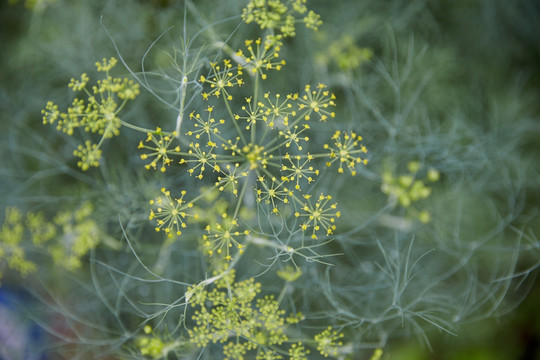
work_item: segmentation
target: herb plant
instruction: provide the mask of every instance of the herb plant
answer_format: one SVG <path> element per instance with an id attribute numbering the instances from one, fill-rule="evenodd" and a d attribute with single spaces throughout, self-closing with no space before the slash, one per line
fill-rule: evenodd
<path id="1" fill-rule="evenodd" d="M 415 335 L 429 347 L 432 329 L 455 336 L 461 323 L 496 316 L 512 306 L 526 291 L 529 277 L 538 266 L 538 246 L 523 198 L 525 163 L 515 163 L 517 140 L 531 126 L 525 120 L 505 143 L 495 141 L 500 129 L 494 125 L 487 131 L 469 125 L 457 110 L 451 123 L 445 121 L 450 104 L 439 98 L 437 85 L 447 59 L 416 44 L 413 38 L 403 39 L 387 28 L 380 43 L 369 43 L 360 33 L 332 34 L 323 14 L 305 0 L 246 0 L 212 13 L 212 1 L 182 1 L 182 6 L 161 2 L 163 13 L 181 15 L 181 40 L 165 41 L 176 29 L 163 30 L 140 55 L 140 69 L 135 69 L 134 56 L 117 41 L 119 34 L 102 19 L 100 30 L 111 45 L 110 54 L 100 50 L 93 67 L 73 75 L 50 99 L 42 93 L 42 130 L 31 130 L 43 150 L 35 152 L 10 144 L 10 150 L 29 160 L 25 170 L 44 180 L 34 199 L 18 203 L 6 194 L 5 217 L 0 233 L 0 270 L 9 285 L 22 278 L 36 302 L 30 316 L 51 340 L 37 343 L 35 352 L 65 358 L 239 359 L 383 359 L 390 340 Z M 26 6 L 36 15 L 62 6 L 52 1 L 26 1 Z M 430 62 L 433 71 L 418 66 Z M 17 189 L 15 179 L 5 187 Z"/>

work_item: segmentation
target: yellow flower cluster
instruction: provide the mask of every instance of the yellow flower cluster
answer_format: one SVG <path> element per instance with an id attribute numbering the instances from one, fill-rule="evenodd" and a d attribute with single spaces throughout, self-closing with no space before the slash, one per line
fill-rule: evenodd
<path id="1" fill-rule="evenodd" d="M 150 220 L 156 219 L 157 223 L 157 227 L 154 229 L 158 232 L 163 230 L 171 238 L 173 232 L 177 235 L 181 235 L 181 228 L 186 228 L 186 217 L 191 216 L 186 211 L 194 206 L 192 202 L 187 203 L 183 198 L 186 194 L 185 190 L 181 192 L 180 198 L 171 198 L 170 192 L 163 187 L 161 190 L 162 195 L 153 200 L 150 200 L 150 204 L 155 206 L 155 211 L 151 210 L 149 217 Z"/>
<path id="2" fill-rule="evenodd" d="M 76 164 L 84 171 L 88 170 L 90 166 L 99 167 L 99 161 L 101 157 L 102 153 L 101 149 L 99 148 L 97 144 L 92 144 L 89 140 L 83 145 L 79 145 L 77 149 L 73 151 L 73 155 L 81 159 Z"/>
<path id="3" fill-rule="evenodd" d="M 140 156 L 143 161 L 150 157 L 154 159 L 149 164 L 145 165 L 146 169 L 150 169 L 151 168 L 156 169 L 159 162 L 161 162 L 160 171 L 165 173 L 166 167 L 170 165 L 172 161 L 169 157 L 169 155 L 177 155 L 180 151 L 180 146 L 176 146 L 172 149 L 169 149 L 170 146 L 177 134 L 176 132 L 169 133 L 163 133 L 161 128 L 157 127 L 155 131 L 147 133 L 147 138 L 145 142 L 140 141 L 137 149 L 146 149 L 150 151 L 149 153 L 145 153 Z M 148 145 L 145 143 L 150 143 L 154 145 Z"/>
<path id="4" fill-rule="evenodd" d="M 349 34 L 344 34 L 338 38 L 332 37 L 328 34 L 323 32 L 318 38 L 320 44 L 320 48 L 325 50 L 317 53 L 316 60 L 320 65 L 327 67 L 334 65 L 339 69 L 345 71 L 352 71 L 360 68 L 372 59 L 374 54 L 372 49 L 368 47 L 360 47 L 356 44 L 356 40 Z"/>
<path id="5" fill-rule="evenodd" d="M 419 211 L 414 208 L 412 204 L 420 200 L 425 199 L 431 194 L 431 188 L 426 186 L 423 179 L 418 178 L 418 173 L 421 167 L 419 162 L 412 161 L 407 164 L 408 173 L 403 175 L 394 176 L 392 172 L 387 170 L 382 175 L 382 180 L 381 191 L 389 196 L 392 201 L 396 201 L 401 206 L 407 209 L 408 213 L 423 223 L 427 223 L 431 220 L 429 212 L 425 210 Z M 425 178 L 430 182 L 435 182 L 439 180 L 440 175 L 437 170 L 431 168 L 426 171 Z"/>
<path id="6" fill-rule="evenodd" d="M 21 213 L 17 208 L 6 208 L 5 220 L 0 230 L 0 266 L 4 262 L 6 262 L 9 268 L 18 272 L 23 276 L 36 271 L 37 265 L 32 261 L 27 259 L 23 244 L 25 229 L 23 223 L 23 217 Z M 0 280 L 2 275 L 0 271 Z"/>
<path id="7" fill-rule="evenodd" d="M 319 15 L 312 11 L 308 11 L 306 4 L 308 0 L 290 0 L 286 1 L 276 0 L 251 0 L 244 9 L 242 15 L 242 19 L 247 23 L 256 22 L 262 30 L 267 29 L 273 30 L 276 34 L 271 37 L 271 39 L 280 39 L 284 37 L 293 37 L 296 33 L 296 29 L 295 25 L 297 21 L 297 17 L 301 17 L 303 22 L 307 28 L 317 30 L 322 23 Z"/>
<path id="8" fill-rule="evenodd" d="M 258 72 L 263 80 L 267 78 L 267 76 L 264 70 L 274 69 L 279 71 L 286 64 L 285 60 L 277 60 L 279 57 L 279 53 L 281 46 L 281 41 L 272 41 L 266 40 L 263 45 L 260 37 L 254 41 L 252 40 L 246 40 L 245 43 L 249 56 L 245 55 L 241 49 L 237 51 L 236 56 L 244 60 L 246 68 L 250 70 L 253 75 Z M 255 43 L 255 51 L 253 46 Z"/>
<path id="9" fill-rule="evenodd" d="M 341 212 L 336 210 L 337 208 L 337 203 L 329 204 L 332 197 L 329 195 L 320 194 L 320 195 L 314 205 L 311 202 L 311 195 L 303 195 L 306 200 L 300 212 L 299 211 L 295 212 L 294 216 L 304 219 L 304 222 L 300 225 L 302 230 L 305 231 L 312 227 L 312 234 L 310 238 L 317 239 L 316 233 L 320 230 L 325 230 L 327 235 L 331 235 L 336 228 L 335 221 L 341 216 Z"/>
<path id="10" fill-rule="evenodd" d="M 47 221 L 42 213 L 27 212 L 26 217 L 16 208 L 6 208 L 5 220 L 0 230 L 0 263 L 5 260 L 9 268 L 18 272 L 24 276 L 37 270 L 37 263 L 26 257 L 25 247 L 31 245 L 38 248 L 45 248 L 51 256 L 54 263 L 68 270 L 73 271 L 81 267 L 83 257 L 92 249 L 98 245 L 101 235 L 97 223 L 92 219 L 93 209 L 91 203 L 84 203 L 73 211 L 62 211 L 57 213 L 52 221 Z"/>
<path id="11" fill-rule="evenodd" d="M 241 65 L 234 69 L 230 60 L 223 60 L 223 68 L 217 62 L 210 63 L 212 70 L 212 76 L 208 77 L 201 75 L 199 80 L 200 82 L 209 84 L 211 89 L 209 92 L 203 92 L 202 95 L 205 100 L 208 100 L 211 95 L 219 98 L 222 94 L 228 101 L 232 100 L 232 96 L 228 93 L 227 89 L 243 85 L 243 80 L 239 77 L 243 74 Z"/>
<path id="12" fill-rule="evenodd" d="M 212 343 L 222 343 L 224 359 L 242 359 L 248 354 L 253 354 L 257 359 L 280 358 L 278 348 L 289 340 L 286 329 L 289 325 L 298 322 L 298 316 L 285 317 L 285 311 L 280 309 L 278 301 L 272 296 L 259 297 L 262 285 L 251 278 L 241 281 L 235 281 L 235 271 L 231 270 L 225 275 L 218 278 L 212 285 L 211 290 L 201 284 L 191 287 L 186 294 L 186 301 L 190 303 L 194 311 L 192 319 L 197 324 L 188 330 L 189 341 L 199 347 L 204 347 Z M 301 359 L 300 355 L 309 353 L 301 343 L 294 343 L 289 349 L 292 358 Z"/>
<path id="13" fill-rule="evenodd" d="M 344 164 L 349 170 L 352 176 L 356 175 L 356 165 L 361 163 L 365 165 L 369 162 L 367 159 L 360 156 L 367 153 L 367 148 L 359 143 L 362 139 L 362 137 L 354 132 L 345 133 L 341 131 L 337 130 L 332 137 L 334 144 L 332 145 L 325 144 L 324 149 L 331 151 L 328 155 L 330 159 L 325 165 L 330 166 L 335 162 L 339 163 L 338 173 L 343 173 Z"/>
<path id="14" fill-rule="evenodd" d="M 78 165 L 83 170 L 99 166 L 99 161 L 101 157 L 101 152 L 100 148 L 104 139 L 111 138 L 118 135 L 122 122 L 118 116 L 128 101 L 134 100 L 139 93 L 139 85 L 130 79 L 113 77 L 108 73 L 117 63 L 116 58 L 109 58 L 96 63 L 97 70 L 105 73 L 105 77 L 98 82 L 88 90 L 87 85 L 90 79 L 86 73 L 82 74 L 80 79 L 71 79 L 69 86 L 74 92 L 83 92 L 87 100 L 75 98 L 66 112 L 61 112 L 56 104 L 50 101 L 42 111 L 44 124 L 56 125 L 56 129 L 70 135 L 74 135 L 74 130 L 80 128 L 86 132 L 100 135 L 101 139 L 95 145 L 88 140 L 74 151 L 74 155 L 80 158 Z"/>
<path id="15" fill-rule="evenodd" d="M 311 117 L 312 113 L 316 113 L 319 117 L 319 121 L 326 121 L 329 117 L 334 118 L 336 113 L 328 110 L 329 106 L 336 106 L 335 101 L 335 95 L 326 90 L 326 85 L 319 83 L 316 88 L 316 90 L 312 90 L 309 84 L 305 86 L 305 93 L 299 102 L 299 109 L 303 111 L 302 116 L 308 121 Z"/>
<path id="16" fill-rule="evenodd" d="M 187 173 L 200 180 L 210 177 L 213 183 L 231 205 L 220 224 L 219 219 L 208 224 L 202 243 L 207 255 L 219 254 L 229 261 L 234 257 L 229 250 L 235 249 L 239 255 L 243 253 L 243 240 L 250 232 L 241 230 L 244 219 L 239 215 L 247 192 L 255 186 L 255 197 L 259 205 L 267 206 L 270 213 L 276 214 L 285 213 L 294 214 L 298 227 L 312 239 L 333 234 L 336 228 L 336 221 L 341 215 L 330 195 L 322 194 L 314 199 L 303 191 L 307 185 L 313 184 L 321 172 L 318 159 L 327 159 L 326 165 L 339 164 L 338 172 L 343 174 L 345 167 L 354 176 L 358 165 L 368 163 L 364 156 L 368 150 L 360 143 L 362 139 L 357 133 L 336 131 L 332 138 L 334 144 L 324 145 L 325 153 L 308 153 L 311 128 L 309 122 L 317 119 L 322 122 L 335 117 L 335 96 L 324 84 L 306 85 L 302 94 L 280 94 L 262 93 L 258 90 L 259 80 L 267 78 L 267 70 L 279 70 L 284 62 L 278 60 L 280 43 L 259 39 L 245 42 L 250 56 L 246 57 L 241 49 L 235 54 L 244 60 L 244 64 L 234 67 L 231 60 L 224 59 L 221 65 L 210 63 L 211 76 L 201 76 L 200 83 L 210 89 L 202 92 L 202 99 L 220 101 L 228 114 L 225 118 L 215 117 L 215 104 L 207 105 L 204 116 L 192 111 L 184 134 L 192 140 L 184 151 L 172 144 L 179 134 L 163 132 L 159 129 L 149 134 L 146 143 L 153 142 L 153 147 L 141 142 L 139 148 L 152 151 L 140 155 L 144 159 L 153 159 L 146 167 L 155 169 L 161 163 L 160 171 L 175 163 L 186 169 Z M 169 236 L 181 233 L 180 228 L 186 227 L 186 217 L 194 215 L 191 208 L 204 194 L 197 195 L 190 191 L 190 202 L 183 200 L 186 191 L 182 190 L 180 198 L 173 200 L 168 190 L 163 190 L 163 195 L 152 201 L 150 219 L 157 221 L 156 231 L 163 231 Z M 255 85 L 253 95 L 245 98 L 236 112 L 232 101 L 234 88 L 243 84 L 242 69 L 249 69 Z"/>
<path id="17" fill-rule="evenodd" d="M 92 218 L 93 210 L 93 206 L 89 203 L 84 203 L 74 211 L 64 211 L 57 213 L 52 222 L 58 227 L 58 235 L 57 240 L 52 243 L 47 247 L 55 263 L 60 265 L 71 271 L 73 271 L 82 266 L 82 259 L 88 252 L 100 243 L 101 233 L 97 224 Z"/>
<path id="18" fill-rule="evenodd" d="M 232 258 L 229 249 L 235 245 L 240 255 L 244 252 L 243 245 L 238 242 L 237 238 L 241 235 L 245 236 L 250 234 L 248 229 L 241 232 L 237 230 L 235 230 L 238 226 L 236 219 L 228 219 L 227 214 L 223 214 L 223 224 L 217 224 L 213 227 L 207 224 L 206 230 L 209 235 L 203 235 L 204 246 L 208 249 L 208 253 L 211 257 L 215 252 L 219 254 L 225 253 L 225 259 L 229 262 Z"/>
<path id="19" fill-rule="evenodd" d="M 163 352 L 168 344 L 164 343 L 162 339 L 157 335 L 153 333 L 153 328 L 149 325 L 147 325 L 142 329 L 146 336 L 143 336 L 137 339 L 136 343 L 142 355 L 146 356 L 150 356 L 153 358 L 158 358 L 164 355 Z"/>
<path id="20" fill-rule="evenodd" d="M 339 350 L 343 345 L 341 340 L 344 335 L 334 330 L 330 326 L 319 334 L 315 335 L 314 339 L 317 343 L 317 349 L 323 356 L 328 357 L 328 356 L 337 357 L 339 354 Z"/>

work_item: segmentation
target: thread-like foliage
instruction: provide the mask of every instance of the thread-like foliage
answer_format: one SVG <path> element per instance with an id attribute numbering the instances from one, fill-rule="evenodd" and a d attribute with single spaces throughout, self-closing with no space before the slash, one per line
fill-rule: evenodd
<path id="1" fill-rule="evenodd" d="M 25 2 L 33 20 L 19 46 L 5 42 L 14 62 L 28 62 L 32 36 L 43 45 L 37 59 L 56 59 L 34 67 L 44 81 L 32 89 L 16 71 L 4 78 L 20 85 L 10 103 L 28 105 L 8 108 L 14 118 L 2 123 L 2 154 L 9 153 L 0 169 L 6 183 L 0 190 L 4 212 L 0 234 L 0 272 L 3 289 L 23 281 L 28 293 L 40 301 L 27 312 L 50 341 L 37 343 L 36 351 L 54 357 L 78 358 L 189 359 L 383 359 L 390 339 L 416 336 L 429 347 L 432 330 L 451 335 L 460 334 L 460 324 L 505 314 L 525 296 L 539 264 L 539 244 L 533 230 L 537 206 L 529 201 L 525 190 L 537 191 L 537 166 L 523 149 L 531 146 L 527 136 L 539 131 L 525 106 L 527 91 L 504 85 L 478 85 L 492 77 L 492 72 L 457 54 L 453 45 L 438 38 L 444 26 L 432 5 L 419 0 L 382 9 L 373 1 L 328 5 L 304 0 L 250 0 L 227 3 L 183 1 L 181 5 L 168 1 L 80 4 L 58 0 Z M 77 28 L 84 48 L 52 34 Z"/>

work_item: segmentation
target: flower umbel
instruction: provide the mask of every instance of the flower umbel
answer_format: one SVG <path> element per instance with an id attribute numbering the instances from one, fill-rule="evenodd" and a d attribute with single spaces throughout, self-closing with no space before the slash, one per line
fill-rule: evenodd
<path id="1" fill-rule="evenodd" d="M 181 229 L 186 227 L 186 217 L 191 216 L 186 211 L 194 206 L 191 202 L 188 203 L 183 199 L 186 194 L 186 190 L 182 190 L 180 198 L 171 198 L 170 192 L 164 188 L 161 189 L 162 196 L 158 196 L 155 200 L 150 200 L 150 204 L 155 208 L 151 210 L 149 217 L 150 220 L 156 219 L 157 223 L 156 231 L 164 231 L 168 237 L 172 237 L 174 232 L 177 235 L 181 235 Z"/>
<path id="2" fill-rule="evenodd" d="M 145 142 L 141 141 L 138 146 L 138 149 L 143 149 L 150 150 L 150 153 L 145 153 L 140 156 L 142 160 L 154 157 L 150 163 L 145 165 L 145 169 L 156 169 L 158 164 L 161 162 L 160 171 L 165 172 L 167 167 L 171 164 L 172 161 L 168 155 L 178 155 L 180 151 L 180 146 L 177 146 L 172 149 L 169 149 L 177 134 L 176 132 L 168 133 L 164 133 L 158 126 L 155 131 L 147 133 L 147 138 Z M 148 145 L 145 143 L 152 143 L 153 145 Z"/>
<path id="3" fill-rule="evenodd" d="M 330 356 L 337 357 L 339 354 L 340 347 L 344 345 L 341 340 L 344 335 L 334 330 L 329 326 L 329 327 L 319 334 L 315 335 L 314 339 L 317 343 L 317 349 L 322 355 L 326 357 Z"/>
<path id="4" fill-rule="evenodd" d="M 362 137 L 354 132 L 350 132 L 348 133 L 337 130 L 332 137 L 334 141 L 334 147 L 325 143 L 324 148 L 331 151 L 328 155 L 330 159 L 326 164 L 328 166 L 337 161 L 339 164 L 338 172 L 343 174 L 344 170 L 344 164 L 353 176 L 356 174 L 356 165 L 361 163 L 365 165 L 369 161 L 359 155 L 367 153 L 367 148 L 359 143 L 362 139 Z"/>
<path id="5" fill-rule="evenodd" d="M 265 1 L 257 0 L 250 0 L 247 6 L 243 9 L 242 18 L 246 23 L 256 22 L 261 29 L 270 29 L 276 31 L 276 35 L 271 36 L 272 39 L 279 39 L 283 37 L 295 36 L 296 32 L 295 24 L 297 16 L 301 17 L 306 27 L 315 31 L 322 23 L 319 15 L 312 11 L 308 11 L 305 0 L 290 0 L 286 1 L 276 0 Z"/>
<path id="6" fill-rule="evenodd" d="M 276 359 L 279 352 L 274 350 L 280 345 L 289 340 L 286 332 L 287 322 L 284 310 L 280 309 L 278 301 L 272 296 L 258 297 L 261 291 L 261 284 L 251 278 L 241 281 L 235 281 L 235 271 L 233 270 L 215 281 L 213 289 L 202 288 L 198 285 L 190 288 L 190 303 L 195 310 L 191 318 L 197 324 L 188 330 L 190 342 L 202 347 L 218 342 L 223 343 L 223 356 L 230 359 L 243 359 L 249 352 L 253 352 L 251 359 L 256 355 L 256 359 Z M 294 344 L 294 355 L 307 354 L 302 344 Z M 262 358 L 260 354 L 266 354 Z"/>
<path id="7" fill-rule="evenodd" d="M 218 126 L 224 124 L 226 120 L 222 119 L 216 121 L 212 116 L 213 107 L 208 106 L 206 110 L 208 114 L 207 120 L 203 120 L 200 114 L 196 114 L 195 112 L 190 113 L 189 118 L 194 121 L 194 125 L 195 130 L 186 132 L 186 135 L 190 136 L 194 136 L 196 140 L 200 140 L 201 136 L 206 135 L 207 140 L 207 145 L 212 147 L 216 146 L 216 142 L 212 141 L 212 135 L 217 136 L 220 132 Z"/>
<path id="8" fill-rule="evenodd" d="M 257 102 L 257 104 L 253 104 L 252 97 L 245 98 L 245 100 L 248 105 L 247 108 L 244 104 L 241 109 L 246 114 L 243 116 L 235 115 L 235 120 L 242 120 L 247 121 L 246 130 L 250 130 L 253 125 L 258 121 L 262 121 L 267 122 L 268 118 L 265 109 L 265 105 L 261 102 Z"/>
<path id="9" fill-rule="evenodd" d="M 303 179 L 307 180 L 309 184 L 314 180 L 313 176 L 319 176 L 319 170 L 308 164 L 314 158 L 309 154 L 305 159 L 300 156 L 294 156 L 292 157 L 287 155 L 283 157 L 289 161 L 289 165 L 282 164 L 281 172 L 285 175 L 282 175 L 281 180 L 289 182 L 289 181 L 296 182 L 295 189 L 299 190 L 301 189 L 300 182 Z M 296 163 L 292 160 L 296 160 Z"/>
<path id="10" fill-rule="evenodd" d="M 242 85 L 243 81 L 240 77 L 242 74 L 242 67 L 237 65 L 236 71 L 233 67 L 230 60 L 226 59 L 223 62 L 223 68 L 217 62 L 210 63 L 212 70 L 212 76 L 206 77 L 201 75 L 199 81 L 204 84 L 205 83 L 209 84 L 211 88 L 211 92 L 203 92 L 202 95 L 205 100 L 208 100 L 211 95 L 219 98 L 222 94 L 226 100 L 232 100 L 232 95 L 228 94 L 228 89 Z"/>
<path id="11" fill-rule="evenodd" d="M 244 59 L 247 67 L 254 76 L 258 72 L 263 80 L 267 78 L 265 71 L 268 70 L 274 69 L 278 71 L 286 64 L 285 60 L 278 60 L 281 47 L 281 41 L 273 41 L 267 40 L 264 42 L 259 38 L 255 40 L 246 40 L 245 43 L 249 56 L 245 55 L 241 49 L 237 51 L 236 55 Z M 255 50 L 253 47 L 255 44 Z"/>
<path id="12" fill-rule="evenodd" d="M 335 107 L 335 95 L 326 90 L 326 85 L 319 83 L 316 88 L 316 90 L 312 90 L 309 84 L 305 86 L 305 93 L 299 100 L 299 108 L 302 112 L 302 116 L 305 120 L 309 120 L 313 112 L 317 113 L 320 121 L 326 121 L 328 117 L 335 118 L 335 112 L 328 110 L 329 106 Z"/>
<path id="13" fill-rule="evenodd" d="M 329 204 L 329 201 L 333 198 L 329 195 L 325 195 L 321 193 L 314 205 L 311 204 L 311 195 L 303 195 L 306 201 L 301 208 L 302 212 L 295 212 L 295 217 L 304 219 L 304 222 L 300 226 L 303 231 L 307 231 L 310 228 L 312 228 L 312 234 L 310 238 L 317 239 L 316 233 L 322 230 L 326 230 L 326 235 L 331 235 L 336 228 L 335 220 L 341 216 L 341 212 L 336 210 L 337 208 L 337 203 Z"/>
<path id="14" fill-rule="evenodd" d="M 54 224 L 61 229 L 61 236 L 56 243 L 49 244 L 49 250 L 55 263 L 59 264 L 65 268 L 72 271 L 82 266 L 82 257 L 99 244 L 101 236 L 99 228 L 96 222 L 92 217 L 94 209 L 91 203 L 86 202 L 74 211 L 64 211 L 57 213 L 54 219 Z"/>
<path id="15" fill-rule="evenodd" d="M 119 130 L 122 125 L 119 114 L 129 100 L 134 100 L 140 92 L 139 85 L 130 79 L 113 77 L 108 73 L 117 63 L 116 58 L 109 58 L 96 63 L 97 70 L 105 73 L 105 78 L 97 81 L 97 85 L 88 90 L 87 85 L 90 79 L 86 73 L 82 74 L 80 80 L 72 79 L 68 86 L 75 92 L 83 92 L 88 101 L 76 97 L 66 112 L 61 112 L 56 104 L 50 101 L 42 111 L 44 124 L 56 125 L 56 129 L 72 136 L 75 129 L 80 128 L 86 132 L 101 135 L 101 140 L 94 145 L 89 145 L 88 141 L 75 151 L 75 156 L 81 157 L 78 166 L 85 170 L 92 166 L 99 166 L 99 159 L 101 155 L 100 148 L 104 139 L 119 135 Z"/>
<path id="16" fill-rule="evenodd" d="M 269 205 L 271 205 L 273 213 L 278 213 L 277 205 L 280 203 L 287 204 L 289 203 L 289 198 L 293 196 L 293 191 L 288 189 L 284 185 L 288 180 L 283 180 L 278 182 L 276 178 L 272 176 L 271 183 L 267 182 L 263 177 L 259 177 L 258 181 L 261 187 L 257 189 L 257 198 L 258 202 L 263 202 Z"/>
<path id="17" fill-rule="evenodd" d="M 430 196 L 432 189 L 425 184 L 425 180 L 419 177 L 418 174 L 421 167 L 420 163 L 416 161 L 410 161 L 407 165 L 408 173 L 396 176 L 390 170 L 385 170 L 382 175 L 382 180 L 381 191 L 389 196 L 390 200 L 406 209 L 409 214 L 423 223 L 428 223 L 430 220 L 430 215 L 428 211 L 424 210 L 418 211 L 413 204 Z M 435 182 L 439 180 L 440 175 L 437 170 L 430 168 L 425 175 L 425 179 L 430 182 Z"/>
<path id="18" fill-rule="evenodd" d="M 0 230 L 0 265 L 4 266 L 3 262 L 6 261 L 8 267 L 18 272 L 23 276 L 36 271 L 37 270 L 37 266 L 34 262 L 27 259 L 24 248 L 22 246 L 24 232 L 23 217 L 20 211 L 16 208 L 7 207 L 6 210 L 5 220 Z M 0 270 L 0 280 L 2 273 Z"/>
<path id="19" fill-rule="evenodd" d="M 84 171 L 88 170 L 91 167 L 98 167 L 102 152 L 98 145 L 99 144 L 92 144 L 89 140 L 83 145 L 79 145 L 77 149 L 73 151 L 73 155 L 80 158 L 80 161 L 77 162 L 77 165 Z"/>
<path id="20" fill-rule="evenodd" d="M 237 240 L 239 236 L 245 236 L 249 234 L 248 230 L 241 232 L 234 229 L 238 227 L 238 222 L 234 219 L 228 219 L 226 214 L 223 214 L 223 224 L 216 224 L 213 228 L 209 225 L 205 228 L 209 235 L 203 235 L 204 246 L 209 249 L 207 251 L 211 257 L 214 253 L 220 254 L 224 253 L 227 261 L 233 260 L 230 254 L 230 247 L 236 246 L 240 255 L 244 252 L 243 245 Z"/>
<path id="21" fill-rule="evenodd" d="M 271 101 L 269 93 L 265 93 L 264 97 L 268 104 L 266 107 L 266 114 L 268 117 L 268 126 L 272 127 L 277 126 L 283 126 L 287 127 L 289 124 L 289 118 L 296 116 L 296 112 L 293 107 L 292 103 L 298 99 L 298 94 L 289 94 L 281 101 L 281 94 L 275 94 L 275 101 Z"/>

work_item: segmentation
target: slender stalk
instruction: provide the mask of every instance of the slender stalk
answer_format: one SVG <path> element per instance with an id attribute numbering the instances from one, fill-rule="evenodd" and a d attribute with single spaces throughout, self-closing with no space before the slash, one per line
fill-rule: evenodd
<path id="1" fill-rule="evenodd" d="M 255 80 L 253 96 L 253 103 L 255 107 L 256 109 L 257 107 L 258 98 L 259 86 L 259 75 L 257 72 L 255 75 Z M 251 127 L 251 143 L 255 143 L 256 141 L 256 122 L 258 121 L 254 121 Z"/>
<path id="2" fill-rule="evenodd" d="M 125 126 L 134 130 L 145 133 L 152 132 L 156 130 L 152 130 L 141 127 L 134 125 L 131 124 L 124 121 L 120 120 L 121 125 Z"/>
<path id="3" fill-rule="evenodd" d="M 176 125 L 175 129 L 177 138 L 180 138 L 180 131 L 183 118 L 185 104 L 185 100 L 187 87 L 188 80 L 187 76 L 183 76 L 182 81 L 180 88 L 180 102 L 179 113 L 177 118 Z"/>
<path id="4" fill-rule="evenodd" d="M 223 98 L 227 108 L 229 114 L 231 119 L 234 124 L 239 135 L 244 145 L 247 145 L 247 143 L 244 136 L 242 131 L 239 126 L 230 107 L 230 105 L 228 101 L 225 96 L 224 94 L 223 97 Z"/>
<path id="5" fill-rule="evenodd" d="M 249 178 L 250 177 L 246 178 L 239 196 L 238 202 L 237 202 L 234 214 L 232 218 L 235 220 L 238 214 L 246 191 L 248 187 L 249 182 Z"/>

